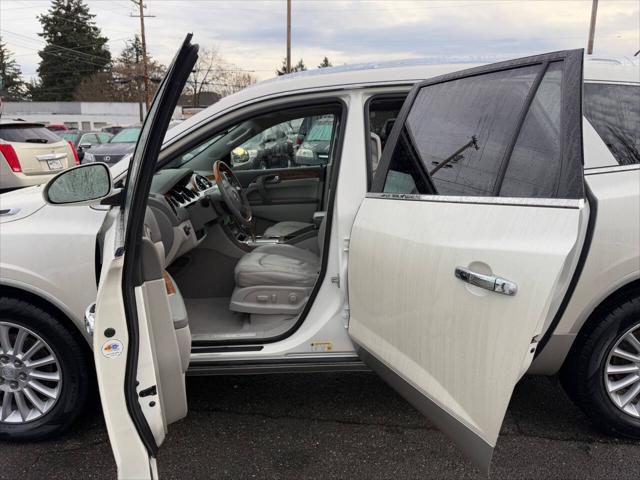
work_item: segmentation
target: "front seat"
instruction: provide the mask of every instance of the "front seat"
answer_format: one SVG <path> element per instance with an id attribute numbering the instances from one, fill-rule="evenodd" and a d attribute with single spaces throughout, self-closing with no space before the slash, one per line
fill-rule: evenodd
<path id="1" fill-rule="evenodd" d="M 288 244 L 276 244 L 261 246 L 241 258 L 235 269 L 235 278 L 236 286 L 231 298 L 230 307 L 232 311 L 256 314 L 298 314 L 304 306 L 318 277 L 320 270 L 325 231 L 326 216 L 320 224 L 317 240 L 320 254 Z"/>
<path id="2" fill-rule="evenodd" d="M 313 223 L 309 223 L 296 221 L 284 221 L 275 224 L 267 228 L 262 235 L 263 238 L 282 238 L 287 237 L 297 232 L 313 227 Z M 376 171 L 381 157 L 382 149 L 381 138 L 372 131 L 370 134 L 370 161 L 372 176 Z"/>
<path id="3" fill-rule="evenodd" d="M 302 222 L 296 221 L 284 221 L 275 224 L 267 228 L 262 235 L 262 237 L 267 238 L 280 238 L 287 237 L 299 231 L 308 229 L 313 227 L 313 223 Z"/>

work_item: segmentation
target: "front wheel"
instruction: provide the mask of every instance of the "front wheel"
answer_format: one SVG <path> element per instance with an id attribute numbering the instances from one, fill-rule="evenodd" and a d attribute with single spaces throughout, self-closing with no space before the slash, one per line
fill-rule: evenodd
<path id="1" fill-rule="evenodd" d="M 640 297 L 634 297 L 622 301 L 608 311 L 598 316 L 590 329 L 580 334 L 577 343 L 562 372 L 562 381 L 570 396 L 592 420 L 599 427 L 610 434 L 640 439 Z"/>
<path id="2" fill-rule="evenodd" d="M 77 337 L 68 328 L 49 313 L 23 300 L 0 296 L 0 440 L 31 441 L 49 438 L 63 433 L 75 420 L 83 408 L 87 397 L 90 378 L 89 371 L 90 366 L 84 349 Z"/>

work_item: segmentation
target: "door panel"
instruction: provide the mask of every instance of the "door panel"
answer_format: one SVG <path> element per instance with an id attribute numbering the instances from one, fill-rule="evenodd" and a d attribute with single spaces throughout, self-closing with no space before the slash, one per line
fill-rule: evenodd
<path id="1" fill-rule="evenodd" d="M 94 355 L 102 406 L 117 467 L 119 478 L 157 478 L 156 456 L 167 432 L 168 425 L 186 414 L 187 409 L 181 346 L 189 336 L 181 322 L 174 322 L 169 295 L 175 296 L 173 285 L 163 274 L 164 254 L 145 235 L 144 223 L 150 188 L 165 133 L 181 91 L 197 59 L 197 46 L 190 43 L 192 35 L 188 35 L 159 87 L 144 123 L 129 167 L 122 205 L 115 205 L 108 215 L 115 220 L 105 234 L 104 257 L 102 276 L 99 283 L 95 322 Z M 176 332 L 179 324 L 181 330 L 180 341 Z"/>
<path id="2" fill-rule="evenodd" d="M 365 198 L 357 215 L 350 242 L 349 283 L 351 317 L 349 333 L 370 365 L 388 379 L 443 430 L 451 435 L 478 466 L 487 471 L 503 418 L 515 384 L 532 361 L 538 339 L 553 318 L 558 301 L 567 289 L 586 231 L 588 208 L 583 200 L 539 200 L 537 206 L 513 198 L 513 204 L 452 200 L 435 196 L 424 196 L 418 201 L 385 198 Z M 483 289 L 457 278 L 454 273 L 457 267 L 464 267 L 481 274 L 500 276 L 517 284 L 517 294 L 507 295 Z"/>
<path id="3" fill-rule="evenodd" d="M 269 226 L 282 221 L 312 222 L 313 213 L 322 209 L 322 201 L 326 171 L 326 166 L 315 166 L 317 167 L 239 171 L 235 172 L 242 185 L 246 188 L 246 192 L 251 205 L 256 224 L 256 233 L 261 233 Z"/>

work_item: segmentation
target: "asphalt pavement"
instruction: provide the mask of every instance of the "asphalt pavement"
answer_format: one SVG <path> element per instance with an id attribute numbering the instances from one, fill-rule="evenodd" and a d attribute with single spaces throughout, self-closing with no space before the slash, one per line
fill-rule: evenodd
<path id="1" fill-rule="evenodd" d="M 158 458 L 160 476 L 164 479 L 279 479 L 328 478 L 343 479 L 484 478 L 462 456 L 453 443 L 373 374 L 366 373 L 304 374 L 225 377 L 194 377 L 188 379 L 189 413 L 187 418 L 173 425 Z M 608 437 L 593 428 L 589 421 L 568 399 L 555 378 L 527 377 L 516 388 L 494 456 L 491 479 L 640 479 L 640 443 Z M 23 444 L 0 443 L 0 479 L 114 479 L 116 471 L 99 406 L 96 401 L 70 433 L 59 439 L 43 443 Z"/>

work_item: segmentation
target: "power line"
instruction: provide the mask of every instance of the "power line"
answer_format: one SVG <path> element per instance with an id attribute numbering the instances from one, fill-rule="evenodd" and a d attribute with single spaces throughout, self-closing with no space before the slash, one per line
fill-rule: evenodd
<path id="1" fill-rule="evenodd" d="M 36 39 L 23 35 L 3 29 L 0 29 L 0 31 L 22 38 L 32 42 L 44 43 L 46 47 L 47 46 L 54 48 L 72 52 L 76 54 L 91 58 L 95 58 L 103 61 L 105 57 L 89 54 L 85 52 L 81 52 L 75 49 L 61 46 L 59 45 L 52 45 L 41 39 Z"/>

